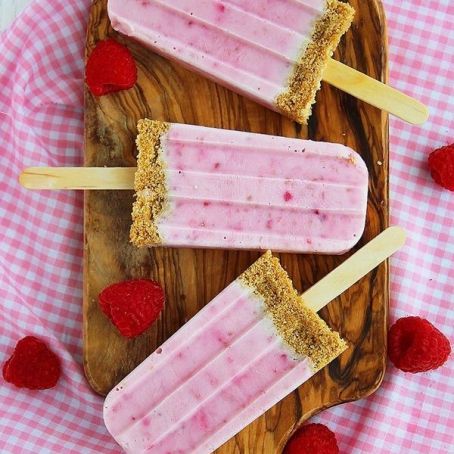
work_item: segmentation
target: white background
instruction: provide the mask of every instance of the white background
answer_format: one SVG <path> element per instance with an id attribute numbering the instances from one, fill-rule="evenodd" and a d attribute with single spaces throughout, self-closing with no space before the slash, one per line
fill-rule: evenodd
<path id="1" fill-rule="evenodd" d="M 4 30 L 20 12 L 27 4 L 31 2 L 31 0 L 0 0 L 0 30 Z"/>

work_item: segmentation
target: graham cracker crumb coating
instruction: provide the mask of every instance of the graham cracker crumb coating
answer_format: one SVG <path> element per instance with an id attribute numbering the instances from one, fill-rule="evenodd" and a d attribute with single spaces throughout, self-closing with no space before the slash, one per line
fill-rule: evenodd
<path id="1" fill-rule="evenodd" d="M 306 124 L 312 110 L 312 105 L 315 101 L 316 93 L 320 89 L 323 71 L 337 46 L 343 34 L 349 29 L 353 19 L 355 11 L 350 5 L 334 0 L 328 0 L 326 10 L 320 19 L 316 21 L 310 41 L 304 51 L 289 80 L 288 89 L 278 96 L 276 103 L 279 110 L 287 116 L 300 123 Z"/>
<path id="2" fill-rule="evenodd" d="M 339 334 L 331 330 L 323 320 L 312 310 L 307 307 L 295 289 L 288 275 L 280 264 L 279 260 L 268 251 L 240 276 L 240 281 L 244 284 L 253 289 L 256 294 L 264 300 L 266 313 L 271 319 L 277 331 L 287 345 L 298 355 L 309 357 L 316 371 L 324 367 L 347 348 L 346 343 L 340 338 Z"/>
<path id="3" fill-rule="evenodd" d="M 145 119 L 138 121 L 138 134 L 136 140 L 138 151 L 138 160 L 134 186 L 136 193 L 136 199 L 133 205 L 132 216 L 133 221 L 130 232 L 131 242 L 137 247 L 161 245 L 162 241 L 157 225 L 157 221 L 167 208 L 168 202 L 168 193 L 165 172 L 165 162 L 162 157 L 162 139 L 169 129 L 169 124 L 164 122 Z"/>

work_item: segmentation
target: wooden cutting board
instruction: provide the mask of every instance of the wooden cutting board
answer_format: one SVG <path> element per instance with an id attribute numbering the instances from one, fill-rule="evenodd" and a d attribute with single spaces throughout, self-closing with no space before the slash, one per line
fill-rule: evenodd
<path id="1" fill-rule="evenodd" d="M 133 193 L 129 191 L 92 191 L 85 194 L 84 288 L 84 362 L 87 379 L 96 392 L 105 394 L 138 364 L 252 263 L 260 253 L 243 251 L 172 249 L 135 249 L 128 241 Z M 94 0 L 89 20 L 86 50 L 88 56 L 98 40 L 112 37 L 127 45 L 135 57 L 139 73 L 137 86 L 130 90 L 96 99 L 85 90 L 85 166 L 134 166 L 136 153 L 134 143 L 137 120 L 144 117 L 174 122 L 343 143 L 358 151 L 364 159 L 370 172 L 370 188 L 366 230 L 359 247 L 374 237 L 388 225 L 388 122 L 387 115 L 326 84 L 318 94 L 316 107 L 307 128 L 294 123 L 155 54 L 139 44 L 114 32 L 110 25 L 106 10 L 107 0 Z M 348 351 L 219 449 L 218 453 L 278 453 L 291 432 L 303 421 L 325 408 L 364 397 L 378 388 L 384 375 L 386 356 L 385 352 L 389 291 L 388 266 L 386 262 L 321 312 L 322 317 L 350 343 Z M 129 341 L 121 337 L 99 309 L 97 296 L 104 287 L 118 281 L 140 277 L 153 278 L 163 284 L 168 302 L 159 321 L 140 337 Z M 355 22 L 336 52 L 335 58 L 383 81 L 387 78 L 387 47 L 383 9 L 378 0 L 350 0 L 357 12 Z M 306 289 L 343 261 L 347 256 L 328 256 L 279 254 L 298 290 Z"/>

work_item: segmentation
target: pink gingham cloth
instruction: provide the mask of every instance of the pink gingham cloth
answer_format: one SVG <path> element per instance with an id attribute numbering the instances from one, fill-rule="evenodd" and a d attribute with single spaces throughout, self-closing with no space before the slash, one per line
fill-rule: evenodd
<path id="1" fill-rule="evenodd" d="M 20 337 L 32 334 L 46 340 L 62 360 L 64 373 L 56 388 L 38 392 L 17 389 L 0 378 L 0 453 L 116 453 L 121 451 L 108 434 L 102 422 L 102 400 L 89 389 L 82 371 L 81 309 L 82 294 L 82 194 L 74 192 L 39 192 L 23 190 L 16 180 L 22 168 L 29 166 L 74 166 L 82 163 L 82 132 L 83 51 L 90 0 L 35 0 L 0 38 L 0 364 L 6 361 Z M 453 341 L 454 309 L 454 193 L 442 190 L 432 183 L 425 161 L 431 150 L 454 141 L 454 51 L 454 3 L 450 0 L 385 0 L 389 28 L 391 80 L 394 86 L 420 99 L 430 106 L 431 118 L 423 127 L 413 127 L 395 119 L 391 119 L 391 185 L 392 221 L 408 229 L 409 239 L 406 248 L 392 260 L 391 320 L 407 315 L 420 315 L 429 319 Z M 314 419 L 325 423 L 336 433 L 341 453 L 454 453 L 454 363 L 451 359 L 443 368 L 430 373 L 411 375 L 402 373 L 390 365 L 382 387 L 369 398 L 328 410 Z"/>

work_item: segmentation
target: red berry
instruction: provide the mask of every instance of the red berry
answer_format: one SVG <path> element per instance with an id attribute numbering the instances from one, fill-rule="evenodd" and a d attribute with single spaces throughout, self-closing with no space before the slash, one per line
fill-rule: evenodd
<path id="1" fill-rule="evenodd" d="M 338 454 L 339 450 L 336 439 L 335 434 L 323 424 L 308 424 L 299 429 L 292 437 L 287 444 L 284 450 L 284 454 Z"/>
<path id="2" fill-rule="evenodd" d="M 436 328 L 428 321 L 419 317 L 413 316 L 400 318 L 390 329 L 388 335 L 388 352 L 391 362 L 398 368 L 405 372 L 417 373 L 435 369 L 443 365 L 446 361 L 451 352 L 451 348 L 449 340 Z"/>
<path id="3" fill-rule="evenodd" d="M 430 154 L 428 160 L 430 170 L 432 177 L 437 184 L 451 191 L 454 191 L 454 144 L 453 144 L 437 149 Z"/>
<path id="4" fill-rule="evenodd" d="M 114 284 L 104 289 L 99 296 L 99 302 L 102 310 L 117 328 L 123 336 L 130 338 L 138 336 L 146 330 L 158 317 L 164 305 L 164 293 L 160 285 L 155 281 L 144 279 L 137 279 Z"/>
<path id="5" fill-rule="evenodd" d="M 92 93 L 96 96 L 101 96 L 110 93 L 131 88 L 137 82 L 137 68 L 133 57 L 131 53 L 126 47 L 111 39 L 98 42 L 88 59 L 86 67 L 86 82 Z"/>
<path id="6" fill-rule="evenodd" d="M 12 355 L 4 364 L 3 369 L 3 376 L 6 381 L 13 384 L 18 387 L 28 388 L 34 390 L 51 388 L 55 386 L 60 376 L 61 372 L 60 360 L 47 346 L 45 343 L 33 336 L 27 336 L 18 342 Z"/>

